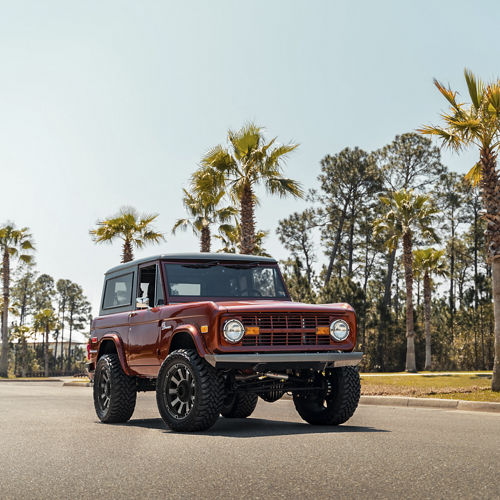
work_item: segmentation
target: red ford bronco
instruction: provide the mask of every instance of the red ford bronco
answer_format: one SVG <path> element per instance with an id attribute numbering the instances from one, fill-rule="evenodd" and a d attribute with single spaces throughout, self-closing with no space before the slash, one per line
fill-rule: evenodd
<path id="1" fill-rule="evenodd" d="M 356 315 L 348 304 L 309 305 L 292 302 L 276 261 L 271 258 L 232 254 L 168 254 L 134 261 L 114 267 L 106 273 L 99 316 L 92 321 L 88 368 L 94 383 L 93 395 L 97 415 L 102 422 L 124 422 L 131 418 L 135 407 L 137 391 L 155 390 L 159 411 L 166 424 L 175 431 L 200 431 L 211 427 L 221 414 L 227 418 L 246 418 L 254 411 L 259 396 L 267 402 L 277 401 L 286 393 L 291 393 L 297 411 L 304 420 L 312 424 L 337 425 L 346 422 L 354 413 L 360 397 L 360 381 L 356 365 L 360 362 L 363 353 L 353 351 L 356 340 Z"/>

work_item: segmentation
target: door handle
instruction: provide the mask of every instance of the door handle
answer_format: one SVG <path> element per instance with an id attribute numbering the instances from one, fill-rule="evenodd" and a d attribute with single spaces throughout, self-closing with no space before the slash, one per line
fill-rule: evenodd
<path id="1" fill-rule="evenodd" d="M 129 314 L 129 318 L 137 316 L 138 313 L 137 312 L 133 312 Z"/>

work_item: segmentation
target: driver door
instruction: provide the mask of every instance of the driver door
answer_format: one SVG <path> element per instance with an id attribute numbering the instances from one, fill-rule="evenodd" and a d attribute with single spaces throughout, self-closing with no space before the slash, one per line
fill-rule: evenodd
<path id="1" fill-rule="evenodd" d="M 143 303 L 148 302 L 149 307 L 138 309 L 136 304 L 136 309 L 129 314 L 129 338 L 128 363 L 131 368 L 138 373 L 145 376 L 156 376 L 160 365 L 160 359 L 158 351 L 158 347 L 160 328 L 160 305 L 164 304 L 164 296 L 158 264 L 149 264 L 139 266 L 135 304 L 139 301 Z"/>

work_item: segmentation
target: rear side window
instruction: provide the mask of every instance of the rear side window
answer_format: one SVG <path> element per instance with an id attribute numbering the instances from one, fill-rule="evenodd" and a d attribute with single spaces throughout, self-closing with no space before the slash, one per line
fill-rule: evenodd
<path id="1" fill-rule="evenodd" d="M 132 301 L 132 295 L 133 273 L 129 273 L 115 278 L 108 279 L 106 282 L 103 305 L 103 309 L 107 309 L 131 305 Z"/>

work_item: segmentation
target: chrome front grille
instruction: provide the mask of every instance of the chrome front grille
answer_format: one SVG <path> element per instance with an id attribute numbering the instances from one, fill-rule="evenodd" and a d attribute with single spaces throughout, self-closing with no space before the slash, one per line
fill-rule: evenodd
<path id="1" fill-rule="evenodd" d="M 245 327 L 259 327 L 259 335 L 245 335 L 242 340 L 242 346 L 300 346 L 323 345 L 330 345 L 332 338 L 328 335 L 317 335 L 316 330 L 317 327 L 328 327 L 333 320 L 342 316 L 337 314 L 303 314 L 284 313 L 258 314 L 243 314 L 238 316 Z"/>

